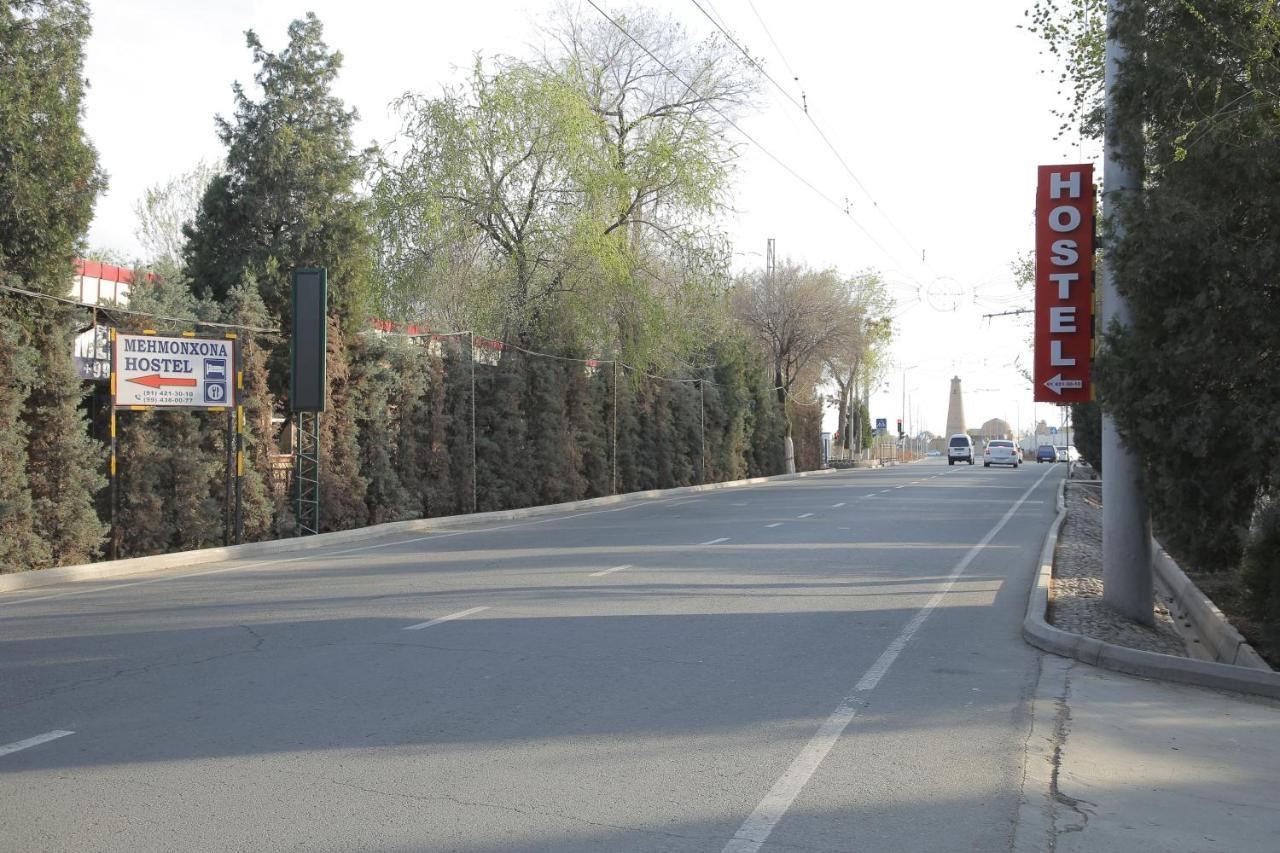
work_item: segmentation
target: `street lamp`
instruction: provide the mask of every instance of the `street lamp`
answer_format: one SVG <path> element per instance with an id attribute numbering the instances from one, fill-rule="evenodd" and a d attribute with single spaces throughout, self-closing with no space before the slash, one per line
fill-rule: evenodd
<path id="1" fill-rule="evenodd" d="M 919 364 L 902 367 L 902 403 L 901 407 L 902 419 L 900 422 L 905 430 L 906 418 L 906 375 L 908 371 L 919 367 Z M 904 453 L 906 449 L 904 437 L 900 435 L 902 439 Z"/>

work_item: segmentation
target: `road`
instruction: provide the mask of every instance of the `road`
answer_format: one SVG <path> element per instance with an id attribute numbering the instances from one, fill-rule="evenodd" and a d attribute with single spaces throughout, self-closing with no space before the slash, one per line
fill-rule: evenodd
<path id="1" fill-rule="evenodd" d="M 988 469 L 928 462 L 888 469 L 839 473 L 427 534 L 403 535 L 294 555 L 0 595 L 0 848 L 15 850 L 725 851 L 1006 851 L 1012 843 L 1040 656 L 1019 638 L 1028 588 L 1064 465 Z"/>

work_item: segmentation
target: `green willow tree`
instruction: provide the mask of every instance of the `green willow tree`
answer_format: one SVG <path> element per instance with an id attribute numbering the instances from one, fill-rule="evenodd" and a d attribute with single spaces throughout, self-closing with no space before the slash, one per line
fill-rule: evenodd
<path id="1" fill-rule="evenodd" d="M 410 94 L 396 102 L 404 121 L 405 152 L 393 163 L 384 164 L 375 190 L 381 263 L 390 283 L 388 305 L 439 326 L 471 328 L 504 341 L 571 347 L 602 354 L 620 353 L 627 362 L 665 369 L 708 341 L 720 319 L 729 259 L 727 243 L 714 223 L 725 204 L 736 150 L 725 133 L 727 120 L 747 107 L 756 85 L 736 53 L 718 41 L 695 42 L 682 29 L 641 9 L 625 16 L 658 57 L 650 57 L 609 25 L 565 10 L 548 29 L 550 47 L 533 61 L 477 62 L 463 82 L 435 97 Z M 692 86 L 676 83 L 661 63 L 685 77 Z"/>
<path id="2" fill-rule="evenodd" d="M 81 124 L 84 92 L 83 47 L 91 34 L 87 5 L 79 0 L 8 0 L 0 6 L 0 196 L 0 282 L 59 297 L 65 294 L 79 243 L 91 220 L 93 201 L 106 183 Z M 0 539 L 0 567 L 11 569 L 88 561 L 97 553 L 105 532 L 94 511 L 94 493 L 104 484 L 102 446 L 92 440 L 81 404 L 85 391 L 70 358 L 79 317 L 68 310 L 6 294 L 0 297 L 0 362 L 15 377 L 0 406 Z"/>

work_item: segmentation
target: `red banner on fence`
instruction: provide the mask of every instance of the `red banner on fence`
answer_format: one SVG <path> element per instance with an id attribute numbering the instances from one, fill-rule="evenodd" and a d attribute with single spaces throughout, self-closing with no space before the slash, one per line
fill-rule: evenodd
<path id="1" fill-rule="evenodd" d="M 1091 378 L 1094 211 L 1093 165 L 1039 166 L 1036 211 L 1036 237 L 1034 401 L 1064 403 L 1089 401 L 1092 397 Z"/>

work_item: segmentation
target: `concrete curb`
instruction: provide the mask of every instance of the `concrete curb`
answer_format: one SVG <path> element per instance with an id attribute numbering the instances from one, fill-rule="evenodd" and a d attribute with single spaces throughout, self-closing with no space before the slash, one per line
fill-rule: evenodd
<path id="1" fill-rule="evenodd" d="M 1268 672 L 1272 671 L 1270 667 L 1229 622 L 1216 605 L 1198 589 L 1192 580 L 1186 575 L 1158 541 L 1153 538 L 1154 551 L 1153 564 L 1156 573 L 1171 593 L 1180 609 L 1189 619 L 1200 637 L 1218 662 Z"/>
<path id="2" fill-rule="evenodd" d="M 1064 480 L 1059 483 L 1057 495 L 1058 514 L 1045 539 L 1023 626 L 1023 635 L 1026 641 L 1041 650 L 1096 666 L 1135 675 L 1280 699 L 1280 673 L 1224 663 L 1198 660 L 1127 648 L 1059 629 L 1047 623 L 1046 619 L 1055 550 L 1060 530 L 1066 515 Z"/>
<path id="3" fill-rule="evenodd" d="M 356 529 L 232 546 L 211 548 L 111 561 L 43 569 L 0 575 L 0 593 L 43 587 L 68 582 L 113 578 L 238 559 L 246 559 L 292 551 L 305 551 L 399 534 L 448 530 L 476 522 L 514 520 L 614 505 L 634 501 L 791 480 L 837 472 L 828 468 L 808 472 L 613 495 L 573 502 L 499 511 L 394 522 Z"/>

